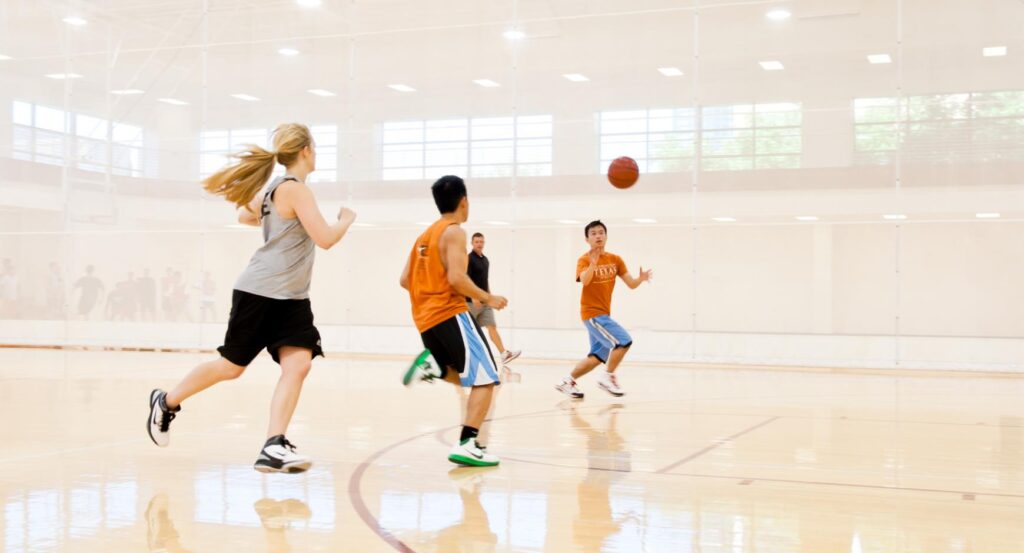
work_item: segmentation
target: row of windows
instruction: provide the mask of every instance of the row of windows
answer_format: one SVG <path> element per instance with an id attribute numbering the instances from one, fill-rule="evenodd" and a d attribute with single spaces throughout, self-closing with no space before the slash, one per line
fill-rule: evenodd
<path id="1" fill-rule="evenodd" d="M 200 162 L 200 177 L 204 178 L 217 171 L 230 161 L 230 154 L 240 151 L 247 145 L 252 144 L 270 149 L 272 141 L 272 129 L 257 129 L 217 130 L 201 131 L 199 140 Z M 333 182 L 337 180 L 338 156 L 338 127 L 334 125 L 318 125 L 310 127 L 316 147 L 316 161 L 317 169 L 309 178 L 310 182 Z M 284 172 L 280 166 L 276 166 L 275 175 Z"/>
<path id="2" fill-rule="evenodd" d="M 634 157 L 643 173 L 692 171 L 697 162 L 703 171 L 801 167 L 803 112 L 800 103 L 773 103 L 707 107 L 605 111 L 595 115 L 600 148 L 598 170 L 604 172 L 612 159 L 621 156 Z M 854 150 L 856 163 L 892 163 L 898 155 L 907 160 L 942 161 L 983 161 L 1024 158 L 1024 91 L 1007 91 L 854 99 Z M 380 177 L 385 180 L 417 180 L 454 172 L 475 178 L 552 175 L 554 126 L 553 115 L 531 115 L 385 122 L 379 128 Z M 77 168 L 141 177 L 144 171 L 143 128 L 136 126 L 23 102 L 14 102 L 14 153 L 17 158 L 61 165 L 69 148 Z M 269 147 L 271 129 L 204 130 L 199 137 L 199 172 L 204 178 L 226 164 L 229 154 L 250 143 Z M 321 181 L 338 180 L 338 125 L 311 126 L 317 146 L 318 170 L 311 178 Z"/>
<path id="3" fill-rule="evenodd" d="M 387 122 L 382 125 L 382 179 L 396 180 L 429 178 L 445 174 L 458 174 L 472 177 L 545 176 L 552 174 L 552 151 L 553 117 L 549 115 L 485 118 L 466 118 L 424 121 Z"/>
<path id="4" fill-rule="evenodd" d="M 63 166 L 65 158 L 70 156 L 76 168 L 89 171 L 105 172 L 109 169 L 113 174 L 139 177 L 144 175 L 144 133 L 142 127 L 20 101 L 14 101 L 12 108 L 13 134 L 13 158 Z M 150 166 L 150 174 L 156 173 Z"/>
<path id="5" fill-rule="evenodd" d="M 855 142 L 858 162 L 886 164 L 893 162 L 897 156 L 910 161 L 955 162 L 973 161 L 978 162 L 1024 159 L 1024 91 L 1004 91 L 910 96 L 901 98 L 891 97 L 858 99 L 854 100 Z"/>
<path id="6" fill-rule="evenodd" d="M 624 155 L 634 158 L 642 172 L 679 172 L 693 169 L 699 146 L 702 171 L 777 168 L 795 168 L 800 167 L 802 111 L 799 103 L 778 103 L 774 104 L 752 104 L 701 108 L 698 128 L 698 110 L 691 108 L 636 110 L 602 112 L 599 116 L 600 154 L 600 171 L 604 172 L 612 159 Z"/>

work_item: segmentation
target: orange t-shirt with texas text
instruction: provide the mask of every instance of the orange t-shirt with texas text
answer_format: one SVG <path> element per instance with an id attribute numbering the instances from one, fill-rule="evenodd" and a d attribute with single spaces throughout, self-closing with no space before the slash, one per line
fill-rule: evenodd
<path id="1" fill-rule="evenodd" d="M 594 275 L 590 283 L 582 287 L 581 296 L 581 316 L 584 321 L 598 316 L 611 314 L 611 299 L 617 277 L 628 272 L 625 262 L 617 255 L 605 252 L 600 255 Z M 590 257 L 589 252 L 579 258 L 576 271 L 576 280 L 580 282 L 580 276 L 590 265 Z"/>

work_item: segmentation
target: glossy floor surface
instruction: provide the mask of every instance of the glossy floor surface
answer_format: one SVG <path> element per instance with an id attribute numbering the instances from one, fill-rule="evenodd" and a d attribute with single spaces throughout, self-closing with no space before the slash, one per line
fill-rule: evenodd
<path id="1" fill-rule="evenodd" d="M 4 446 L 0 454 L 0 551 L 162 551 L 671 552 L 894 552 L 1024 552 L 1024 379 L 978 375 L 903 375 L 623 365 L 620 381 L 628 395 L 615 400 L 596 387 L 593 374 L 580 382 L 588 396 L 583 401 L 567 401 L 551 387 L 566 372 L 566 363 L 516 362 L 523 382 L 505 384 L 497 400 L 487 445 L 504 460 L 494 469 L 453 468 L 445 458 L 459 419 L 459 395 L 445 383 L 406 390 L 399 384 L 402 360 L 334 358 L 316 361 L 288 437 L 316 460 L 312 471 L 299 475 L 263 475 L 250 468 L 264 437 L 267 405 L 278 369 L 262 356 L 241 379 L 224 383 L 188 401 L 173 426 L 170 448 L 158 449 L 144 431 L 148 393 L 155 386 L 168 387 L 205 355 L 0 349 L 0 417 Z"/>

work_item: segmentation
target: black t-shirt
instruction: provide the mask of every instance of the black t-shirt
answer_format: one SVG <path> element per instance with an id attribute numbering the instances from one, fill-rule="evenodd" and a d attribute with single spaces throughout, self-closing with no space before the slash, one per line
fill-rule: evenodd
<path id="1" fill-rule="evenodd" d="M 477 287 L 489 292 L 488 275 L 489 277 L 489 261 L 487 257 L 483 255 L 479 255 L 474 251 L 470 251 L 468 255 L 469 260 L 467 274 Z"/>

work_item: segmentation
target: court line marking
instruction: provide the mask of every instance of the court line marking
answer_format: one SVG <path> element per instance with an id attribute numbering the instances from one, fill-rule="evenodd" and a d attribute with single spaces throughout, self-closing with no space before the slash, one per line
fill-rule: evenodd
<path id="1" fill-rule="evenodd" d="M 742 436 L 764 427 L 778 420 L 783 417 L 778 416 L 774 416 L 764 420 L 759 423 L 741 430 L 725 438 L 718 439 L 713 443 L 706 447 L 690 455 L 655 472 L 659 474 L 664 474 L 684 464 L 702 456 L 718 448 L 727 443 L 730 443 Z"/>

